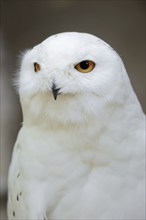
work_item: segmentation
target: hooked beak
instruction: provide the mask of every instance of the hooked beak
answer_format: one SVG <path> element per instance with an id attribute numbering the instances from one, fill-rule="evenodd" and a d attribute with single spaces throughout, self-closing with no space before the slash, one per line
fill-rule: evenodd
<path id="1" fill-rule="evenodd" d="M 55 82 L 54 84 L 53 82 L 52 89 L 52 93 L 54 97 L 55 101 L 56 100 L 59 93 L 60 88 L 56 88 Z"/>

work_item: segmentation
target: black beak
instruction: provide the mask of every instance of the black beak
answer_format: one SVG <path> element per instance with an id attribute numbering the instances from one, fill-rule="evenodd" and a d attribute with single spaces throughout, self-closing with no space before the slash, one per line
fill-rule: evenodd
<path id="1" fill-rule="evenodd" d="M 52 88 L 52 92 L 55 100 L 56 100 L 59 93 L 60 88 L 56 88 L 55 82 L 54 84 L 53 82 Z"/>

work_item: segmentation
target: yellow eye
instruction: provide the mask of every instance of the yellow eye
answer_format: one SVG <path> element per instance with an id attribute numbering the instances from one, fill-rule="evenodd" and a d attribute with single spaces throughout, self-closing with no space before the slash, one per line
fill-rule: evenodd
<path id="1" fill-rule="evenodd" d="M 87 73 L 91 71 L 92 71 L 95 66 L 95 63 L 94 62 L 89 60 L 84 60 L 86 61 L 83 61 L 77 64 L 75 67 L 78 71 L 83 73 Z"/>
<path id="2" fill-rule="evenodd" d="M 40 69 L 40 63 L 39 65 L 36 61 L 34 64 L 34 71 L 36 72 L 40 71 L 41 67 Z"/>

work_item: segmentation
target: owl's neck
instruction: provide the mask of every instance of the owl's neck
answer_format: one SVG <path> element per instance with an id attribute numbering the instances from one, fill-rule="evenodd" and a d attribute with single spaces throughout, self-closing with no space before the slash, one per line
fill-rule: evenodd
<path id="1" fill-rule="evenodd" d="M 59 128 L 63 129 L 80 128 L 82 129 L 88 127 L 92 130 L 92 126 L 97 135 L 101 133 L 101 131 L 105 130 L 111 130 L 112 127 L 116 127 L 115 132 L 120 131 L 118 132 L 125 131 L 129 132 L 129 129 L 137 129 L 138 124 L 144 120 L 142 111 L 140 106 L 135 96 L 132 98 L 125 100 L 123 98 L 123 102 L 116 102 L 112 101 L 102 98 L 96 96 L 91 96 L 87 94 L 83 96 L 73 95 L 75 96 L 68 96 L 60 95 L 57 100 L 53 99 L 52 95 L 37 94 L 31 98 L 27 98 L 22 100 L 23 117 L 23 123 L 27 126 L 49 129 L 55 129 Z M 118 100 L 118 97 L 115 99 Z"/>

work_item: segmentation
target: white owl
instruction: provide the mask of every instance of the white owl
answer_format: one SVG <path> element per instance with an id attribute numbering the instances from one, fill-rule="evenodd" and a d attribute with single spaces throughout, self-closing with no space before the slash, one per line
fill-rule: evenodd
<path id="1" fill-rule="evenodd" d="M 9 172 L 8 215 L 10 220 L 15 219 L 19 220 L 70 219 L 138 219 L 145 219 L 145 116 L 134 92 L 131 85 L 122 61 L 118 54 L 106 43 L 100 39 L 92 35 L 84 33 L 69 32 L 55 35 L 48 38 L 40 44 L 25 53 L 23 57 L 18 80 L 20 100 L 22 106 L 23 116 L 23 124 L 19 134 L 15 145 Z"/>

